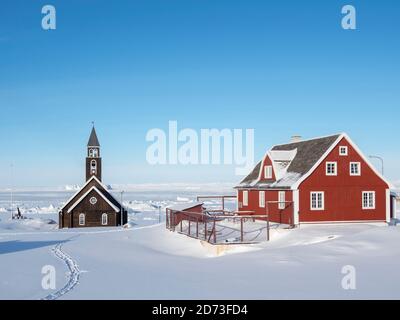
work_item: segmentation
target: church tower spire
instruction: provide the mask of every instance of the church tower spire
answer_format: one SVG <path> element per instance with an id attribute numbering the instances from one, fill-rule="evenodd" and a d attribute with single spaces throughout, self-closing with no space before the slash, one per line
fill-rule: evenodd
<path id="1" fill-rule="evenodd" d="M 100 144 L 96 132 L 95 128 L 94 122 L 87 146 L 86 169 L 86 181 L 90 179 L 92 176 L 96 176 L 101 182 L 102 176 L 102 171 L 101 173 L 102 166 L 100 154 Z"/>

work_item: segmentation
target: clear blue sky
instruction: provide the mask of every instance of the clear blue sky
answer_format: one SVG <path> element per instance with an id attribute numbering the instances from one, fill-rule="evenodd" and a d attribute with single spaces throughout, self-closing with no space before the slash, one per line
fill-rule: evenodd
<path id="1" fill-rule="evenodd" d="M 148 130 L 155 127 L 166 128 L 169 120 L 177 120 L 180 128 L 255 128 L 256 159 L 260 158 L 271 145 L 288 141 L 291 135 L 300 134 L 306 138 L 346 131 L 366 154 L 377 154 L 385 158 L 387 176 L 393 180 L 400 180 L 399 124 L 400 120 L 400 4 L 398 0 L 340 1 L 320 1 L 150 0 L 132 1 L 52 0 L 46 1 L 2 0 L 0 6 L 0 187 L 7 187 L 10 183 L 10 162 L 15 164 L 15 185 L 20 186 L 46 186 L 82 183 L 86 142 L 90 132 L 90 123 L 94 119 L 103 150 L 105 182 L 112 183 L 236 181 L 231 167 L 170 166 L 153 167 L 146 164 L 145 155 L 147 145 L 145 137 Z M 54 4 L 57 10 L 57 31 L 41 30 L 41 7 L 46 4 Z M 348 3 L 357 8 L 357 31 L 346 31 L 341 28 L 341 7 Z"/>

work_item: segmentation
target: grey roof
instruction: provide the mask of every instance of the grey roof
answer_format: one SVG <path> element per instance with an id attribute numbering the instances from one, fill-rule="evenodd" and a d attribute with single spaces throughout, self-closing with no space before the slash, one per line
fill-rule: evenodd
<path id="1" fill-rule="evenodd" d="M 295 157 L 291 163 L 288 168 L 288 172 L 293 172 L 298 173 L 302 175 L 306 174 L 318 161 L 325 153 L 334 142 L 338 139 L 340 135 L 334 135 L 327 137 L 314 139 L 301 142 L 293 143 L 282 145 L 278 145 L 272 148 L 272 150 L 281 150 L 287 151 L 297 149 L 297 153 Z"/>
<path id="2" fill-rule="evenodd" d="M 259 181 L 258 177 L 260 173 L 262 161 L 258 163 L 251 173 L 241 181 L 239 185 L 235 188 L 277 188 L 282 189 L 289 188 L 303 176 L 308 173 L 340 136 L 340 134 L 330 136 L 292 143 L 274 146 L 270 151 L 288 151 L 297 150 L 296 154 L 287 168 L 285 175 L 277 181 Z"/>
<path id="3" fill-rule="evenodd" d="M 249 185 L 253 182 L 258 179 L 260 172 L 262 161 L 260 161 L 254 168 L 250 174 L 243 179 L 240 183 L 242 185 Z"/>
<path id="4" fill-rule="evenodd" d="M 100 145 L 96 132 L 95 127 L 93 126 L 90 136 L 87 146 L 96 147 L 100 147 Z"/>

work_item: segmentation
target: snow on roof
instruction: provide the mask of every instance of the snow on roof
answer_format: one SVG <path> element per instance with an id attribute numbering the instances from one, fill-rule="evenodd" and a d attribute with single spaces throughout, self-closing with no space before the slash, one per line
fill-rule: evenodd
<path id="1" fill-rule="evenodd" d="M 297 148 L 296 148 L 292 150 L 271 150 L 269 153 L 273 161 L 281 161 L 279 162 L 291 161 L 293 160 L 297 153 Z"/>
<path id="2" fill-rule="evenodd" d="M 198 206 L 203 205 L 203 202 L 193 202 L 189 203 L 175 204 L 168 207 L 166 208 L 169 209 L 177 211 L 184 211 Z"/>
<path id="3" fill-rule="evenodd" d="M 290 188 L 309 172 L 313 167 L 329 149 L 339 138 L 340 134 L 303 141 L 274 146 L 267 154 L 272 161 L 277 181 L 261 181 L 260 179 L 263 161 L 260 161 L 250 174 L 242 180 L 240 184 L 235 188 L 247 188 L 252 187 L 259 188 Z"/>
<path id="4" fill-rule="evenodd" d="M 260 182 L 257 186 L 259 187 L 276 188 L 289 188 L 296 182 L 300 179 L 301 175 L 302 174 L 291 172 L 284 174 L 284 177 L 278 180 L 271 183 L 264 183 Z"/>

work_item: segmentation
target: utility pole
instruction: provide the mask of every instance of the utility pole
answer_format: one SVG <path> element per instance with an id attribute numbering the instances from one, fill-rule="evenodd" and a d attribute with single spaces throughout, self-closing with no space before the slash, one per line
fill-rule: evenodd
<path id="1" fill-rule="evenodd" d="M 384 174 L 384 161 L 382 157 L 374 155 L 373 155 L 368 156 L 372 159 L 376 159 L 380 160 L 381 164 L 381 172 L 383 176 Z"/>
<path id="2" fill-rule="evenodd" d="M 123 205 L 123 196 L 124 192 L 122 189 L 121 194 L 121 227 L 123 227 L 123 218 L 124 214 Z"/>
<path id="3" fill-rule="evenodd" d="M 10 191 L 11 203 L 11 219 L 15 218 L 14 217 L 13 213 L 14 203 L 14 196 L 13 192 L 14 184 L 14 166 L 13 164 L 10 165 L 11 169 L 11 187 Z"/>

